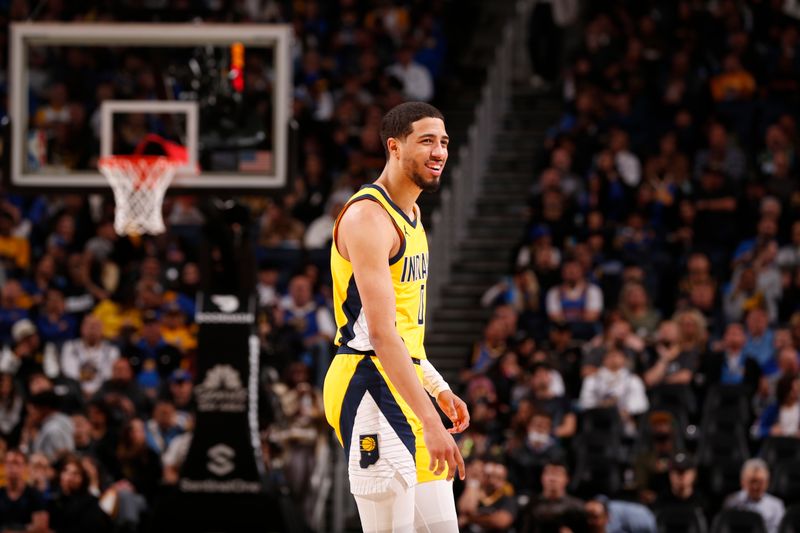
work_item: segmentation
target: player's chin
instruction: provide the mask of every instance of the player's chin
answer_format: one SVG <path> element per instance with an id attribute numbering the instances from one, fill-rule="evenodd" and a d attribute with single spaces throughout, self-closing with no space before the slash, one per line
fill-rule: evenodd
<path id="1" fill-rule="evenodd" d="M 440 188 L 440 181 L 441 180 L 437 179 L 436 180 L 427 184 L 423 189 L 426 192 L 431 192 L 429 193 L 437 192 Z"/>
<path id="2" fill-rule="evenodd" d="M 440 189 L 441 183 L 440 175 L 434 175 L 427 179 L 421 180 L 423 184 L 422 189 L 426 192 L 436 192 Z"/>

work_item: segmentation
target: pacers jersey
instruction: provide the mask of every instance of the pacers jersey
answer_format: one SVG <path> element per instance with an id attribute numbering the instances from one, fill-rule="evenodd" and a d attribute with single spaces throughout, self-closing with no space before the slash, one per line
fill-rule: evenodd
<path id="1" fill-rule="evenodd" d="M 418 214 L 413 221 L 392 201 L 381 187 L 371 184 L 363 187 L 351 197 L 342 213 L 356 201 L 373 201 L 379 203 L 391 217 L 402 240 L 399 251 L 389 261 L 396 302 L 396 328 L 412 357 L 425 360 L 424 337 L 426 302 L 426 287 L 429 262 L 427 238 Z M 331 255 L 331 267 L 336 325 L 338 329 L 335 341 L 340 353 L 372 352 L 372 348 L 369 337 L 369 328 L 362 307 L 361 299 L 350 262 L 340 255 L 336 245 L 336 237 L 339 220 L 338 218 L 333 229 L 334 238 Z M 365 233 L 371 228 L 364 228 Z"/>

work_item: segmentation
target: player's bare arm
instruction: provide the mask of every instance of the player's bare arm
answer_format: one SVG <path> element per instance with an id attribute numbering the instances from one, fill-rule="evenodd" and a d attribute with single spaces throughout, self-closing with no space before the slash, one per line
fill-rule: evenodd
<path id="1" fill-rule="evenodd" d="M 425 442 L 431 457 L 430 469 L 439 475 L 448 466 L 448 478 L 453 478 L 457 468 L 462 479 L 464 474 L 463 460 L 452 437 L 444 427 L 434 407 L 420 383 L 405 344 L 395 328 L 396 304 L 388 259 L 400 248 L 400 237 L 389 217 L 381 206 L 369 201 L 363 201 L 350 206 L 340 221 L 336 244 L 341 255 L 351 263 L 361 299 L 370 334 L 370 341 L 390 380 L 423 424 Z"/>

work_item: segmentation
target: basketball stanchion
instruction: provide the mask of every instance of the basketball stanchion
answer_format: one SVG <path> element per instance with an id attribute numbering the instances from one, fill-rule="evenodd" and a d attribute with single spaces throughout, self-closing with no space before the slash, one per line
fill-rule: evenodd
<path id="1" fill-rule="evenodd" d="M 162 206 L 166 192 L 174 177 L 177 169 L 181 163 L 162 156 L 116 155 L 99 158 L 98 167 L 108 181 L 113 191 L 115 202 L 115 214 L 114 229 L 120 235 L 160 234 L 166 232 L 162 214 Z"/>

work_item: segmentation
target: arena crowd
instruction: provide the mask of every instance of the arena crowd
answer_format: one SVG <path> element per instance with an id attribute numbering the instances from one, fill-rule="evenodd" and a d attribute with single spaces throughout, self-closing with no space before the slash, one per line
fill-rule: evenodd
<path id="1" fill-rule="evenodd" d="M 460 521 L 464 531 L 655 531 L 655 522 L 688 512 L 711 523 L 723 509 L 754 510 L 772 533 L 798 496 L 800 444 L 800 237 L 797 128 L 800 81 L 800 12 L 791 2 L 678 0 L 674 2 L 605 0 L 582 5 L 579 44 L 562 50 L 559 39 L 539 40 L 533 56 L 536 89 L 563 96 L 563 116 L 550 127 L 536 167 L 530 169 L 529 219 L 526 227 L 508 229 L 525 237 L 509 262 L 508 274 L 482 298 L 493 314 L 454 387 L 469 401 L 473 424 L 458 442 L 469 465 L 468 483 L 456 486 Z M 145 531 L 164 491 L 174 485 L 192 433 L 195 339 L 194 298 L 204 281 L 202 234 L 209 215 L 198 201 L 171 197 L 164 206 L 170 231 L 163 237 L 120 238 L 113 232 L 111 202 L 92 203 L 85 195 L 23 195 L 4 191 L 0 197 L 0 344 L 0 528 L 36 531 Z M 331 451 L 319 390 L 334 336 L 327 255 L 334 216 L 352 192 L 376 177 L 384 163 L 377 131 L 383 111 L 406 99 L 434 101 L 448 66 L 443 2 L 274 1 L 204 2 L 43 2 L 3 0 L 2 21 L 182 20 L 292 22 L 294 29 L 294 116 L 300 125 L 300 175 L 281 199 L 243 198 L 258 262 L 259 335 L 262 353 L 261 433 L 270 490 L 290 496 L 305 517 L 322 491 L 312 475 Z M 32 89 L 32 126 L 42 129 L 60 165 L 93 165 L 84 148 L 97 142 L 96 113 L 82 95 L 143 95 L 159 82 L 140 60 L 125 61 L 126 77 L 85 77 L 87 57 L 76 51 L 63 57 L 42 55 Z M 530 26 L 559 38 L 565 1 L 555 0 L 536 6 Z M 268 84 L 268 72 L 248 64 L 246 93 Z M 7 85 L 6 46 L 0 46 L 2 93 Z"/>

